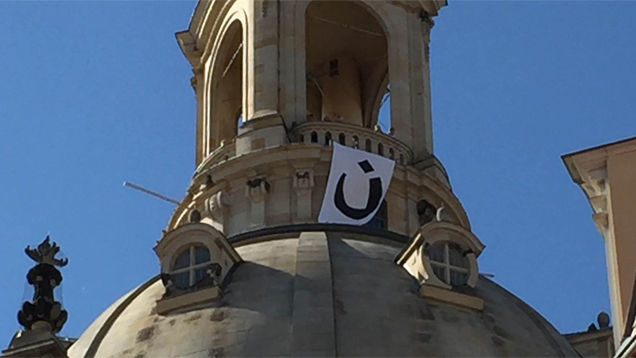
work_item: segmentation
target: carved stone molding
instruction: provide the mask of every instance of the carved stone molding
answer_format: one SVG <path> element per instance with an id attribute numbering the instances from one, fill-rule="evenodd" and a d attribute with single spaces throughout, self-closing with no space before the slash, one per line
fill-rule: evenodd
<path id="1" fill-rule="evenodd" d="M 599 213 L 594 213 L 592 216 L 595 223 L 599 231 L 600 231 L 604 238 L 605 238 L 609 228 L 609 217 L 607 213 L 608 212 L 597 212 Z"/>
<path id="2" fill-rule="evenodd" d="M 269 193 L 270 185 L 267 181 L 265 177 L 258 177 L 251 179 L 247 180 L 246 185 L 246 197 L 250 198 L 254 202 L 258 202 L 263 201 L 267 193 Z"/>
<path id="3" fill-rule="evenodd" d="M 300 221 L 304 221 L 312 217 L 312 189 L 314 186 L 314 173 L 313 169 L 296 169 L 293 176 L 293 186 L 296 190 L 296 216 Z"/>
<path id="4" fill-rule="evenodd" d="M 293 179 L 293 186 L 298 190 L 303 190 L 310 189 L 314 187 L 314 174 L 313 169 L 296 169 Z"/>
<path id="5" fill-rule="evenodd" d="M 224 191 L 219 191 L 206 200 L 205 208 L 212 218 L 222 218 L 224 213 L 225 209 L 230 206 L 231 203 L 229 195 Z"/>
<path id="6" fill-rule="evenodd" d="M 250 213 L 250 227 L 255 228 L 264 226 L 266 223 L 266 213 L 265 211 L 266 203 L 265 199 L 270 190 L 270 185 L 266 178 L 263 175 L 262 177 L 258 177 L 247 180 L 246 185 L 246 195 L 250 200 L 251 204 Z"/>

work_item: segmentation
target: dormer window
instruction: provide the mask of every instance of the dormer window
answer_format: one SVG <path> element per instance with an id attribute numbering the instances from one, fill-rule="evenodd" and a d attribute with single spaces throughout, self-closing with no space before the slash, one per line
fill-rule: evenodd
<path id="1" fill-rule="evenodd" d="M 484 306 L 484 302 L 474 289 L 479 279 L 477 259 L 485 247 L 474 234 L 462 226 L 440 219 L 441 214 L 436 219 L 426 222 L 411 239 L 405 248 L 396 259 L 396 263 L 401 266 L 420 283 L 420 292 L 425 299 L 457 305 L 481 311 Z M 420 205 L 423 210 L 424 205 Z"/>
<path id="2" fill-rule="evenodd" d="M 438 279 L 447 284 L 453 286 L 461 286 L 466 284 L 469 276 L 469 264 L 468 260 L 463 253 L 459 245 L 451 242 L 438 242 L 428 248 L 428 255 L 433 272 Z"/>
<path id="3" fill-rule="evenodd" d="M 189 288 L 204 278 L 210 262 L 210 252 L 205 246 L 190 246 L 178 256 L 174 263 L 170 274 L 174 284 L 178 289 L 185 290 Z"/>
<path id="4" fill-rule="evenodd" d="M 171 311 L 216 300 L 221 293 L 223 283 L 227 282 L 227 276 L 234 266 L 242 262 L 241 258 L 223 234 L 211 225 L 201 222 L 185 224 L 165 234 L 154 249 L 161 260 L 161 280 L 165 288 L 165 293 L 157 302 L 157 312 L 162 315 Z"/>

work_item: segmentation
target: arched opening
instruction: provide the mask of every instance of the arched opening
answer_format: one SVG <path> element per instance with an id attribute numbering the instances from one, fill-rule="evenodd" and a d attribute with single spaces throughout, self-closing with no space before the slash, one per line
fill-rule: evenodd
<path id="1" fill-rule="evenodd" d="M 243 99 L 243 75 L 244 71 L 243 42 L 243 29 L 240 21 L 234 21 L 227 30 L 214 59 L 214 64 L 211 79 L 210 124 L 210 152 L 223 143 L 229 143 L 236 137 L 238 130 L 244 122 Z"/>
<path id="2" fill-rule="evenodd" d="M 380 128 L 382 132 L 393 135 L 391 129 L 393 128 L 391 116 L 391 99 L 390 84 L 387 84 L 385 89 L 380 98 L 379 105 L 376 113 L 374 113 L 374 118 L 377 122 L 376 123 Z"/>
<path id="3" fill-rule="evenodd" d="M 325 135 L 325 146 L 331 146 L 332 136 L 331 132 L 326 132 Z"/>
<path id="4" fill-rule="evenodd" d="M 379 106 L 388 84 L 388 40 L 383 25 L 366 6 L 357 1 L 343 0 L 341 1 L 314 1 L 309 4 L 306 11 L 306 103 L 308 119 L 342 122 L 372 128 L 377 122 Z"/>

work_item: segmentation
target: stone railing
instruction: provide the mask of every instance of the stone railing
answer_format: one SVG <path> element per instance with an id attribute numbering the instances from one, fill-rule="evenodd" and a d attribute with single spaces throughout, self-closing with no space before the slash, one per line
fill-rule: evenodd
<path id="1" fill-rule="evenodd" d="M 393 137 L 382 132 L 377 132 L 363 127 L 337 122 L 307 122 L 294 127 L 289 131 L 293 142 L 301 142 L 306 144 L 323 145 L 327 146 L 334 142 L 383 156 L 395 160 L 397 164 L 406 165 L 412 161 L 412 153 L 406 144 Z M 236 146 L 236 141 L 232 139 L 227 141 L 208 155 L 198 167 L 195 175 L 210 167 L 233 158 L 237 155 Z"/>
<path id="2" fill-rule="evenodd" d="M 378 132 L 362 127 L 343 123 L 333 122 L 308 122 L 299 125 L 292 128 L 291 133 L 294 138 L 298 141 L 306 144 L 329 145 L 334 142 L 344 145 L 380 155 L 395 160 L 397 164 L 405 165 L 411 162 L 412 158 L 412 153 L 408 146 L 395 138 L 382 132 Z"/>

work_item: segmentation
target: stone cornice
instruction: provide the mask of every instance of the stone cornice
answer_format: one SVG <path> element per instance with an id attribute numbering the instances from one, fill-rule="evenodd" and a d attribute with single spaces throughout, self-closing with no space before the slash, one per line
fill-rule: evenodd
<path id="1" fill-rule="evenodd" d="M 568 154 L 561 156 L 570 176 L 574 182 L 581 186 L 593 210 L 593 219 L 599 230 L 605 236 L 609 226 L 608 213 L 608 195 L 610 186 L 607 169 L 607 161 L 609 157 L 629 152 L 636 151 L 636 137 L 624 140 L 599 146 L 584 150 Z"/>

